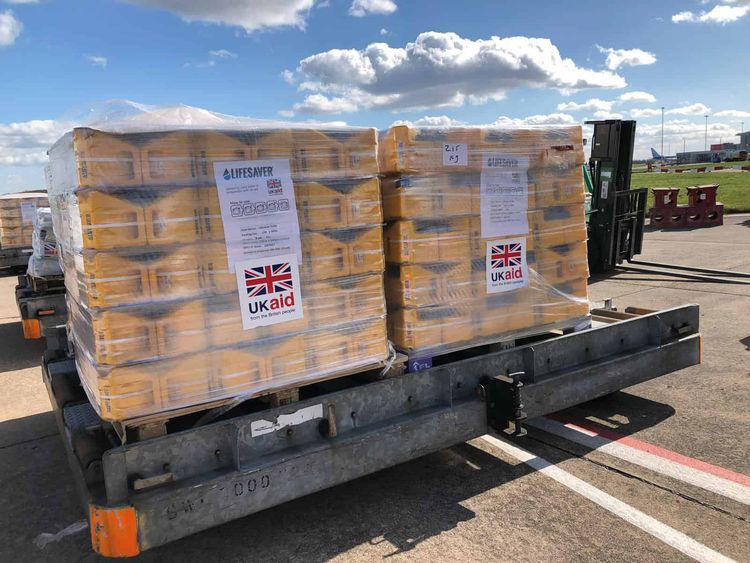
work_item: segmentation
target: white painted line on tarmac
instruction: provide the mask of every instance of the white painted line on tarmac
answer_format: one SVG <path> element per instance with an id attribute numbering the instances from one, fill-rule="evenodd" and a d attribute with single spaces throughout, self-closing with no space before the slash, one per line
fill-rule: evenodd
<path id="1" fill-rule="evenodd" d="M 589 429 L 574 423 L 564 424 L 545 417 L 542 417 L 528 422 L 528 426 L 536 428 L 565 439 L 582 445 L 593 450 L 599 451 L 664 475 L 715 493 L 750 506 L 750 488 L 740 483 L 727 479 L 652 453 L 604 437 Z"/>
<path id="2" fill-rule="evenodd" d="M 661 522 L 565 471 L 550 462 L 527 451 L 503 439 L 490 435 L 484 435 L 481 439 L 519 460 L 600 506 L 610 512 L 697 561 L 706 562 L 732 562 L 733 560 L 711 549 L 690 537 Z"/>

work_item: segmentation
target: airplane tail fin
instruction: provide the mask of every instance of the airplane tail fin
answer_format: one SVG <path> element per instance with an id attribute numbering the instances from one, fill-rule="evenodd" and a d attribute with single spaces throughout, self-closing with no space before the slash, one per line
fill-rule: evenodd
<path id="1" fill-rule="evenodd" d="M 653 148 L 649 149 L 651 150 L 652 158 L 658 160 L 662 159 L 662 156 Z"/>

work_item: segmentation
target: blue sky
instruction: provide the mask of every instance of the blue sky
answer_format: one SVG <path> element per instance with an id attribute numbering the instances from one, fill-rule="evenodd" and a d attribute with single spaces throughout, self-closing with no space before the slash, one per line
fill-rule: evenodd
<path id="1" fill-rule="evenodd" d="M 155 105 L 187 104 L 225 113 L 275 119 L 339 121 L 383 128 L 400 119 L 420 123 L 578 123 L 588 118 L 618 115 L 639 120 L 636 157 L 646 157 L 649 146 L 660 146 L 660 106 L 666 107 L 665 152 L 704 148 L 704 114 L 709 113 L 708 142 L 735 141 L 742 122 L 750 130 L 750 73 L 746 70 L 750 31 L 750 0 L 554 1 L 468 0 L 464 2 L 437 0 L 0 0 L 0 192 L 43 187 L 44 150 L 60 133 L 66 118 L 106 99 L 128 99 Z"/>

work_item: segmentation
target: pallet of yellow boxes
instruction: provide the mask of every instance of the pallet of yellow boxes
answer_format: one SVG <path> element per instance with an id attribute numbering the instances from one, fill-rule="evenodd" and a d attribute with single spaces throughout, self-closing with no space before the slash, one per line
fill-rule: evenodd
<path id="1" fill-rule="evenodd" d="M 124 420 L 227 398 L 256 395 L 378 365 L 388 358 L 383 282 L 384 260 L 376 132 L 372 129 L 244 126 L 235 118 L 224 127 L 218 117 L 202 128 L 196 119 L 189 128 L 178 126 L 157 130 L 143 126 L 144 118 L 107 129 L 77 128 L 60 139 L 50 151 L 51 200 L 68 290 L 71 334 L 81 379 L 92 402 L 105 420 Z"/>
<path id="2" fill-rule="evenodd" d="M 584 161 L 581 127 L 506 129 L 480 127 L 440 128 L 399 125 L 381 133 L 379 149 L 385 229 L 386 273 L 385 278 L 389 333 L 396 347 L 409 353 L 429 356 L 510 337 L 527 335 L 557 327 L 571 327 L 586 320 L 589 313 L 586 287 L 588 274 L 582 167 Z"/>
<path id="3" fill-rule="evenodd" d="M 37 208 L 48 207 L 47 193 L 38 192 L 26 192 L 0 195 L 0 248 L 4 249 L 17 248 L 32 248 L 33 226 Z"/>

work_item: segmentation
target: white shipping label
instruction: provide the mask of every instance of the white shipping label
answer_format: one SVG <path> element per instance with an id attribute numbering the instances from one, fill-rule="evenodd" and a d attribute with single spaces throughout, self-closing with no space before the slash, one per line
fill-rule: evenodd
<path id="1" fill-rule="evenodd" d="M 20 205 L 21 212 L 21 216 L 23 221 L 33 222 L 35 218 L 36 212 L 36 206 L 34 202 L 21 202 Z"/>
<path id="2" fill-rule="evenodd" d="M 492 238 L 513 235 L 522 235 L 528 233 L 528 175 L 529 159 L 525 156 L 495 154 L 484 154 L 484 165 L 481 173 L 480 184 L 481 230 L 481 238 Z"/>
<path id="3" fill-rule="evenodd" d="M 248 161 L 214 162 L 214 168 L 229 263 L 229 270 L 233 272 L 237 261 L 289 254 L 296 255 L 298 264 L 301 260 L 300 234 L 294 189 L 288 159 L 268 159 Z"/>
<path id="4" fill-rule="evenodd" d="M 323 418 L 323 404 L 317 404 L 297 410 L 293 413 L 279 415 L 276 421 L 258 420 L 251 422 L 251 436 L 254 437 L 274 432 L 285 427 L 298 425 L 308 421 Z"/>
<path id="5" fill-rule="evenodd" d="M 296 254 L 288 254 L 271 257 L 236 262 L 236 274 L 242 318 L 243 329 L 247 330 L 303 318 L 300 281 Z"/>
<path id="6" fill-rule="evenodd" d="M 526 252 L 526 238 L 513 238 L 487 242 L 486 275 L 486 290 L 488 294 L 506 292 L 528 286 L 528 272 Z"/>
<path id="7" fill-rule="evenodd" d="M 442 158 L 444 166 L 468 166 L 468 144 L 443 143 L 443 149 Z"/>

